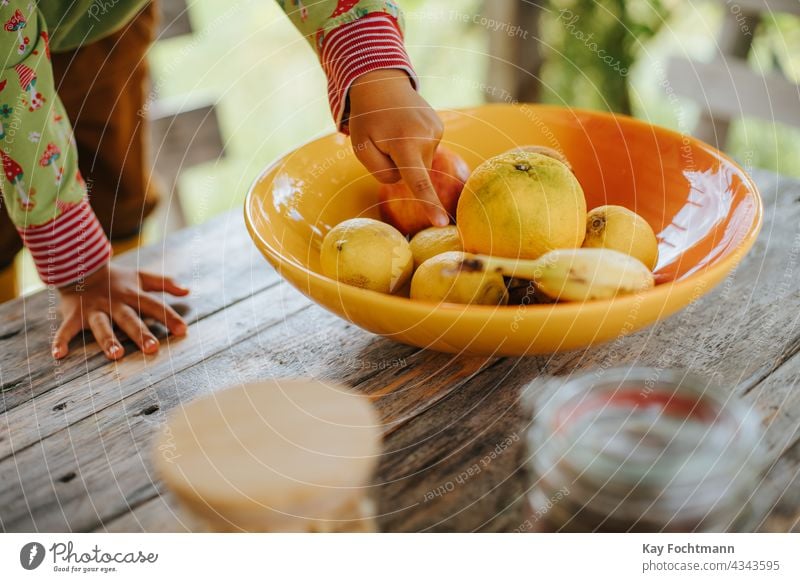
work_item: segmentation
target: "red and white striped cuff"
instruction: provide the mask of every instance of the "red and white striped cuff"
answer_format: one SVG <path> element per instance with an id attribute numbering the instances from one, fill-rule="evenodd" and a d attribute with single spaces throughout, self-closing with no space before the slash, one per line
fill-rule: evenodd
<path id="1" fill-rule="evenodd" d="M 40 277 L 47 284 L 59 287 L 80 281 L 103 266 L 112 256 L 111 246 L 98 220 L 86 199 L 67 208 L 59 216 L 45 224 L 18 229 L 24 243 L 31 253 Z"/>
<path id="2" fill-rule="evenodd" d="M 351 23 L 340 26 L 329 33 L 325 39 L 321 51 L 321 62 L 328 80 L 328 93 L 331 109 L 338 128 L 342 131 L 346 130 L 347 121 L 344 117 L 348 91 L 356 78 L 366 73 L 379 69 L 396 68 L 406 71 L 415 87 L 418 87 L 418 81 L 405 49 L 401 32 L 396 19 L 387 14 L 378 12 L 367 15 Z"/>

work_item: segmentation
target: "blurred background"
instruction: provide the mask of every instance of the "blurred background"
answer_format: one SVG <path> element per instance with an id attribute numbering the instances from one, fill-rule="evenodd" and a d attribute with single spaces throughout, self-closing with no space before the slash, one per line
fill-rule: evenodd
<path id="1" fill-rule="evenodd" d="M 800 178 L 800 0 L 523 0 L 398 0 L 406 15 L 406 45 L 422 82 L 422 94 L 436 108 L 453 108 L 488 102 L 534 101 L 621 112 L 700 137 L 735 156 L 747 169 L 762 168 Z M 300 144 L 334 130 L 327 103 L 324 77 L 313 52 L 290 23 L 276 3 L 266 0 L 161 0 L 162 32 L 150 55 L 153 75 L 151 99 L 146 112 L 153 122 L 153 153 L 156 167 L 174 193 L 147 225 L 146 238 L 150 243 L 177 229 L 205 221 L 225 211 L 240 208 L 249 185 L 266 165 Z M 32 268 L 25 268 L 25 289 L 29 292 L 38 286 Z"/>

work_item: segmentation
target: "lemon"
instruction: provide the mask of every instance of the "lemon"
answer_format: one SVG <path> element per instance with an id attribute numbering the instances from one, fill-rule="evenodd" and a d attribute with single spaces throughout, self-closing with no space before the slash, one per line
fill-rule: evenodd
<path id="1" fill-rule="evenodd" d="M 342 222 L 329 231 L 323 240 L 320 257 L 322 270 L 325 275 L 347 284 L 384 293 L 393 293 L 404 285 L 411 276 L 413 267 L 413 258 L 408 241 L 399 231 L 390 225 L 377 220 L 366 218 L 354 218 Z"/>
<path id="2" fill-rule="evenodd" d="M 414 268 L 416 268 L 428 259 L 437 255 L 450 251 L 462 251 L 462 246 L 458 230 L 456 226 L 451 225 L 443 227 L 431 227 L 417 233 L 412 239 L 410 243 L 410 247 L 414 258 Z"/>
<path id="3" fill-rule="evenodd" d="M 499 305 L 508 303 L 508 294 L 503 276 L 497 270 L 485 270 L 480 262 L 476 262 L 462 252 L 449 251 L 428 259 L 417 269 L 412 278 L 410 295 L 412 299 L 429 301 L 471 304 Z"/>
<path id="4" fill-rule="evenodd" d="M 652 271 L 656 266 L 658 258 L 658 242 L 653 230 L 644 218 L 623 206 L 607 205 L 592 209 L 587 216 L 586 229 L 586 234 L 583 247 L 590 248 L 606 248 L 625 253 L 640 260 Z"/>

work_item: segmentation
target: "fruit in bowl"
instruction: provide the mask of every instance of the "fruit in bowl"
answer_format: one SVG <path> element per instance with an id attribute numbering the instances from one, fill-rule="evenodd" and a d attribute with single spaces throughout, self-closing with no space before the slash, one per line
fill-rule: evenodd
<path id="1" fill-rule="evenodd" d="M 432 225 L 426 213 L 426 202 L 417 199 L 403 181 L 392 184 L 381 184 L 378 193 L 380 213 L 383 220 L 396 228 L 405 235 L 411 236 Z M 440 145 L 434 155 L 429 175 L 440 202 L 450 218 L 454 219 L 459 198 L 470 171 L 468 166 L 462 158 L 447 148 Z"/>
<path id="2" fill-rule="evenodd" d="M 512 258 L 535 259 L 554 249 L 580 247 L 584 239 L 586 226 L 586 203 L 583 190 L 576 177 L 564 163 L 541 153 L 514 150 L 489 159 L 475 169 L 466 183 L 458 204 L 456 221 L 465 251 Z"/>
<path id="3" fill-rule="evenodd" d="M 504 278 L 497 270 L 486 269 L 482 263 L 459 251 L 451 251 L 440 254 L 425 261 L 414 273 L 411 284 L 410 296 L 413 300 L 483 305 L 500 305 L 508 302 L 508 295 Z"/>
<path id="4" fill-rule="evenodd" d="M 547 146 L 537 145 L 526 145 L 513 148 L 506 153 L 521 152 L 538 153 L 552 158 L 562 163 L 572 170 L 572 168 L 566 156 L 560 151 Z"/>
<path id="5" fill-rule="evenodd" d="M 350 219 L 333 228 L 323 242 L 322 258 L 324 271 L 342 282 L 387 293 L 406 292 L 414 300 L 467 304 L 500 305 L 510 301 L 506 276 L 519 288 L 521 280 L 532 281 L 537 301 L 587 301 L 640 292 L 655 285 L 651 267 L 642 262 L 654 263 L 657 252 L 655 237 L 645 221 L 630 210 L 617 206 L 606 206 L 595 209 L 585 222 L 586 241 L 574 218 L 586 212 L 582 189 L 568 166 L 545 148 L 532 145 L 529 149 L 516 149 L 486 160 L 468 180 L 473 186 L 474 201 L 463 198 L 459 206 L 476 203 L 487 209 L 485 222 L 475 222 L 470 207 L 459 213 L 459 226 L 430 227 L 416 234 L 407 245 L 400 232 L 387 224 L 368 219 Z M 530 243 L 526 252 L 539 258 L 508 258 L 518 254 L 506 247 L 495 253 L 491 239 L 481 238 L 480 228 L 486 224 L 508 240 L 513 238 L 509 222 L 528 221 L 518 241 Z M 414 273 L 409 287 L 402 287 L 408 279 L 407 246 L 412 256 Z M 472 241 L 472 248 L 486 249 L 489 254 L 463 252 L 464 240 Z M 563 227 L 566 221 L 570 232 L 554 233 L 555 226 Z M 550 245 L 565 245 L 554 250 L 547 250 Z M 574 248 L 582 240 L 586 248 Z"/>
<path id="6" fill-rule="evenodd" d="M 414 259 L 414 268 L 417 268 L 428 259 L 445 252 L 452 251 L 459 251 L 463 250 L 457 226 L 452 225 L 444 227 L 431 227 L 417 233 L 410 241 L 410 246 Z"/>
<path id="7" fill-rule="evenodd" d="M 599 300 L 646 291 L 654 286 L 654 278 L 650 269 L 637 259 L 627 254 L 611 249 L 582 248 L 578 249 L 562 249 L 551 251 L 536 260 L 517 260 L 481 255 L 463 254 L 464 261 L 469 262 L 473 272 L 499 273 L 516 281 L 531 280 L 536 289 L 552 300 L 563 301 L 584 301 Z"/>
<path id="8" fill-rule="evenodd" d="M 385 293 L 394 293 L 407 282 L 412 274 L 413 258 L 408 242 L 403 235 L 390 225 L 377 220 L 366 218 L 354 218 L 342 222 L 329 231 L 323 240 L 320 255 L 322 270 L 326 275 L 343 283 L 357 287 Z"/>
<path id="9" fill-rule="evenodd" d="M 309 143 L 275 162 L 252 184 L 245 207 L 246 226 L 256 246 L 285 279 L 315 302 L 365 330 L 417 347 L 461 354 L 507 356 L 555 353 L 611 341 L 662 320 L 706 294 L 729 274 L 755 242 L 762 220 L 762 206 L 756 187 L 745 171 L 725 154 L 693 138 L 625 116 L 567 108 L 531 104 L 517 105 L 498 104 L 441 112 L 447 144 L 456 144 L 471 168 L 517 144 L 536 142 L 561 144 L 586 196 L 587 208 L 610 204 L 636 210 L 658 235 L 659 255 L 655 286 L 634 295 L 618 295 L 606 300 L 546 303 L 529 301 L 527 305 L 501 306 L 442 304 L 381 293 L 339 283 L 324 273 L 318 252 L 322 239 L 331 226 L 356 216 L 378 218 L 378 187 L 348 146 L 346 137 L 332 134 Z M 336 159 L 325 172 L 314 171 L 313 160 Z M 580 225 L 585 234 L 586 215 Z"/>
<path id="10" fill-rule="evenodd" d="M 624 207 L 616 205 L 606 205 L 591 210 L 587 216 L 586 235 L 582 247 L 591 248 L 604 248 L 616 250 L 637 258 L 651 270 L 655 269 L 658 258 L 658 242 L 653 230 L 644 218 Z"/>

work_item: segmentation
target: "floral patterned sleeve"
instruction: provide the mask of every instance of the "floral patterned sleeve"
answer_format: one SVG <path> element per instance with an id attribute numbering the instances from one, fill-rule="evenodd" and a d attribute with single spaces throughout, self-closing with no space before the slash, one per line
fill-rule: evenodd
<path id="1" fill-rule="evenodd" d="M 105 264 L 111 257 L 111 247 L 88 202 L 86 187 L 78 169 L 76 148 L 67 116 L 55 90 L 46 25 L 36 3 L 29 0 L 4 0 L 0 5 L 0 58 L 4 62 L 0 72 L 0 155 L 3 171 L 0 186 L 7 211 L 33 257 L 41 278 L 47 284 L 62 286 L 79 281 Z M 294 24 L 309 41 L 317 53 L 328 79 L 328 94 L 333 115 L 340 129 L 347 131 L 347 94 L 352 83 L 358 76 L 377 69 L 398 68 L 406 71 L 416 87 L 417 79 L 403 45 L 401 12 L 392 0 L 278 0 Z"/>
<path id="2" fill-rule="evenodd" d="M 27 0 L 6 0 L 0 7 L 0 58 L 4 59 L 0 77 L 0 155 L 3 171 L 0 187 L 8 213 L 32 255 L 40 276 L 45 283 L 60 286 L 78 281 L 106 263 L 111 255 L 110 245 L 87 201 L 86 186 L 78 171 L 76 150 L 67 116 L 55 91 L 46 27 L 34 3 Z"/>
<path id="3" fill-rule="evenodd" d="M 403 44 L 403 15 L 393 0 L 278 0 L 278 2 L 301 33 L 309 40 L 317 54 L 328 79 L 328 93 L 331 109 L 338 128 L 347 131 L 347 94 L 352 83 L 359 76 L 377 69 L 395 68 L 405 70 L 416 88 L 419 84 Z"/>

